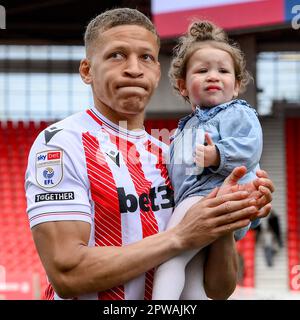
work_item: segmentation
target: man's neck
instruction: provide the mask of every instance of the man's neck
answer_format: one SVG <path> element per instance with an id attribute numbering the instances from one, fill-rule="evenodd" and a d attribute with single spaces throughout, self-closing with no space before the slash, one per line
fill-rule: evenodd
<path id="1" fill-rule="evenodd" d="M 105 117 L 112 122 L 121 127 L 128 130 L 134 130 L 138 131 L 144 129 L 144 112 L 140 113 L 136 115 L 121 114 L 110 108 L 99 106 L 95 104 L 95 108 Z"/>

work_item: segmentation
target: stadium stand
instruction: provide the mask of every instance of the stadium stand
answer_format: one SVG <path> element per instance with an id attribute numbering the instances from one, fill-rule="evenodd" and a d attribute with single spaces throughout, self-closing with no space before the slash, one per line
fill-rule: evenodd
<path id="1" fill-rule="evenodd" d="M 18 122 L 7 121 L 0 123 L 0 194 L 2 195 L 1 210 L 0 239 L 5 239 L 5 241 L 0 247 L 0 260 L 2 279 L 0 282 L 0 297 L 3 299 L 38 299 L 46 284 L 46 276 L 34 246 L 26 213 L 26 204 L 24 190 L 24 176 L 27 164 L 27 158 L 31 145 L 39 132 L 47 126 L 46 122 L 40 122 L 36 123 L 32 121 L 26 123 L 22 121 Z"/>
<path id="2" fill-rule="evenodd" d="M 286 157 L 287 179 L 287 206 L 288 212 L 287 216 L 288 220 L 288 231 L 287 235 L 288 239 L 288 257 L 289 277 L 289 281 L 291 290 L 300 290 L 300 286 L 297 280 L 295 281 L 297 274 L 300 270 L 295 270 L 300 264 L 300 239 L 299 235 L 300 227 L 299 196 L 300 172 L 299 168 L 300 150 L 299 135 L 300 137 L 299 119 L 295 118 L 288 118 L 286 122 Z"/>
<path id="3" fill-rule="evenodd" d="M 243 239 L 237 242 L 237 249 L 239 253 L 243 259 L 244 264 L 243 265 L 244 270 L 243 271 L 243 279 L 240 284 L 241 286 L 246 287 L 255 287 L 255 231 L 251 230 L 250 230 Z"/>

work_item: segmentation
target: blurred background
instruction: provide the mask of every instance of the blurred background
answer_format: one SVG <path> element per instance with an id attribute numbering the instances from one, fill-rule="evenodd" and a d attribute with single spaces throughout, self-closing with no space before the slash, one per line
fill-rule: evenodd
<path id="1" fill-rule="evenodd" d="M 250 231 L 245 238 L 237 243 L 240 259 L 239 285 L 231 299 L 300 299 L 300 147 L 300 65 L 300 0 L 286 0 L 184 0 L 97 1 L 61 0 L 0 1 L 0 192 L 1 196 L 0 223 L 0 299 L 41 299 L 47 280 L 33 243 L 27 218 L 24 190 L 24 176 L 30 147 L 38 133 L 50 124 L 80 110 L 85 110 L 93 105 L 91 91 L 81 80 L 78 73 L 79 61 L 84 56 L 83 35 L 89 20 L 108 8 L 127 7 L 136 8 L 152 19 L 162 39 L 160 59 L 163 74 L 160 84 L 147 109 L 146 129 L 159 128 L 174 129 L 179 118 L 190 112 L 190 107 L 172 92 L 167 75 L 176 39 L 184 32 L 193 18 L 209 19 L 227 30 L 232 39 L 239 43 L 246 56 L 247 68 L 252 74 L 254 79 L 243 96 L 258 111 L 264 134 L 264 145 L 261 167 L 268 171 L 276 186 L 273 203 L 273 211 L 269 218 L 264 220 L 259 229 Z"/>

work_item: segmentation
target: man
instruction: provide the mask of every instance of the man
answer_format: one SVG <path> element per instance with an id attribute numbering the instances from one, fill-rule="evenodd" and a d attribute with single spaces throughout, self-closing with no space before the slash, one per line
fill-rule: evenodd
<path id="1" fill-rule="evenodd" d="M 171 214 L 173 204 L 172 191 L 162 156 L 167 148 L 143 130 L 145 108 L 159 81 L 160 69 L 158 59 L 159 39 L 150 20 L 136 10 L 123 8 L 107 11 L 90 22 L 85 33 L 86 58 L 80 63 L 80 73 L 84 82 L 91 85 L 94 99 L 94 108 L 74 115 L 59 122 L 42 132 L 36 140 L 30 152 L 26 183 L 29 219 L 35 243 L 51 284 L 47 290 L 46 299 L 70 298 L 87 299 L 151 299 L 153 271 L 156 266 L 185 250 L 207 246 L 211 243 L 205 269 L 205 291 L 210 298 L 227 298 L 236 287 L 237 257 L 232 231 L 247 225 L 252 217 L 266 216 L 269 211 L 273 185 L 264 172 L 259 173 L 260 179 L 246 187 L 237 185 L 238 179 L 245 174 L 245 168 L 236 169 L 220 190 L 216 190 L 209 196 L 194 206 L 179 225 L 168 231 L 163 231 Z M 216 271 L 222 264 L 222 273 Z"/>

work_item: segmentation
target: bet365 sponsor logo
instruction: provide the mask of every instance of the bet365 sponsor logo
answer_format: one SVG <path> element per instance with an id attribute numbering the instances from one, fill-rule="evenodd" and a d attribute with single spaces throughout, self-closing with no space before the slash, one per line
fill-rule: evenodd
<path id="1" fill-rule="evenodd" d="M 121 213 L 134 212 L 139 208 L 145 212 L 152 210 L 153 211 L 158 211 L 158 210 L 170 208 L 174 206 L 173 194 L 173 190 L 166 186 L 161 186 L 157 188 L 151 188 L 149 193 L 142 193 L 138 198 L 136 195 L 128 193 L 128 194 L 125 193 L 125 189 L 121 187 L 117 189 L 118 196 L 119 200 L 120 209 Z"/>

